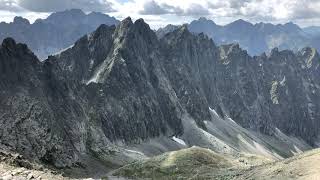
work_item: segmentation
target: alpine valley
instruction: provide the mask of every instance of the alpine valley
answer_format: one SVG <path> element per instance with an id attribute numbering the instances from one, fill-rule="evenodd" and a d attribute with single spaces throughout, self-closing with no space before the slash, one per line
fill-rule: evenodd
<path id="1" fill-rule="evenodd" d="M 163 29 L 155 32 L 141 19 L 134 22 L 129 17 L 120 22 L 114 19 L 106 25 L 97 20 L 95 25 L 80 24 L 87 28 L 79 28 L 76 35 L 72 29 L 67 43 L 57 44 L 51 41 L 45 43 L 58 49 L 64 48 L 75 38 L 80 37 L 74 44 L 59 53 L 36 51 L 39 58 L 49 53 L 55 54 L 42 61 L 24 44 L 19 43 L 22 39 L 4 38 L 0 51 L 0 179 L 81 179 L 86 178 L 109 179 L 310 179 L 320 178 L 320 153 L 317 149 L 320 145 L 320 56 L 315 48 L 307 47 L 294 51 L 275 48 L 258 56 L 251 56 L 237 44 L 217 44 L 206 34 L 189 31 L 191 24 L 174 27 L 167 31 Z M 66 12 L 55 13 L 45 20 L 40 20 L 31 25 L 24 19 L 16 18 L 14 22 L 29 28 L 38 27 L 57 26 L 47 22 L 64 13 L 74 13 L 80 16 L 81 11 L 74 10 Z M 81 14 L 81 20 L 93 22 L 87 19 L 97 15 L 105 22 L 105 15 L 94 14 Z M 38 49 L 36 44 L 29 44 L 32 50 Z M 92 27 L 102 24 L 90 33 Z"/>

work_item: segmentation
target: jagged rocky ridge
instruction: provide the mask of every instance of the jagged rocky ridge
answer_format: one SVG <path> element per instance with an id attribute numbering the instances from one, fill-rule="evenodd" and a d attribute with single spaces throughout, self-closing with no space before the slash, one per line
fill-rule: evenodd
<path id="1" fill-rule="evenodd" d="M 73 166 L 89 158 L 99 159 L 107 162 L 120 164 L 129 160 L 133 156 L 123 151 L 123 144 L 142 144 L 148 140 L 161 137 L 184 136 L 188 145 L 199 145 L 197 141 L 188 138 L 185 134 L 190 134 L 190 125 L 194 122 L 203 134 L 215 125 L 214 116 L 234 120 L 245 128 L 273 136 L 279 131 L 302 139 L 316 147 L 319 134 L 319 55 L 313 48 L 307 48 L 297 53 L 274 49 L 271 54 L 254 57 L 250 56 L 236 44 L 216 46 L 213 41 L 203 34 L 194 35 L 184 26 L 166 35 L 160 41 L 156 35 L 142 19 L 133 22 L 128 17 L 117 26 L 102 25 L 94 32 L 81 38 L 70 48 L 58 55 L 51 56 L 42 63 L 24 44 L 17 44 L 10 38 L 3 41 L 0 51 L 0 127 L 0 143 L 2 148 L 21 153 L 29 158 L 60 167 Z M 179 148 L 166 141 L 165 145 L 172 149 Z M 217 110 L 213 117 L 211 108 Z M 214 147 L 203 143 L 203 147 Z M 206 125 L 211 122 L 211 126 Z"/>

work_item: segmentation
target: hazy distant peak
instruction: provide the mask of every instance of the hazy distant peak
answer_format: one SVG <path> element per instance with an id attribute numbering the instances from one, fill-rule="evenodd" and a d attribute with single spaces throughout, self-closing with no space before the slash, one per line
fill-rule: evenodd
<path id="1" fill-rule="evenodd" d="M 247 27 L 253 26 L 253 24 L 249 22 L 242 19 L 239 19 L 227 25 L 228 26 L 249 26 Z"/>
<path id="2" fill-rule="evenodd" d="M 28 19 L 18 16 L 17 15 L 14 19 L 13 23 L 16 24 L 25 24 L 29 25 L 30 23 Z"/>

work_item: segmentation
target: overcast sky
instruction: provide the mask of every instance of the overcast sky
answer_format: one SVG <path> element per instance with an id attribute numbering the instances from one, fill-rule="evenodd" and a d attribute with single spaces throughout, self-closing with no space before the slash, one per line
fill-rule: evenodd
<path id="1" fill-rule="evenodd" d="M 291 21 L 302 26 L 316 26 L 320 25 L 320 0 L 0 0 L 0 21 L 4 21 L 8 22 L 12 21 L 14 16 L 22 16 L 28 18 L 31 22 L 38 18 L 45 18 L 50 12 L 61 11 L 68 9 L 77 8 L 81 9 L 86 12 L 96 11 L 105 13 L 114 16 L 120 20 L 130 15 L 133 19 L 144 18 L 154 29 L 168 24 L 179 24 L 189 22 L 200 17 L 206 17 L 213 20 L 218 24 L 225 24 L 240 18 L 254 23 L 262 21 L 264 22 L 283 23 Z"/>

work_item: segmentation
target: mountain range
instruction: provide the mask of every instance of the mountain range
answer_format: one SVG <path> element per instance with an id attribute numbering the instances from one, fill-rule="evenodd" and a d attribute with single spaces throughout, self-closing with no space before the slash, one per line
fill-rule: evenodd
<path id="1" fill-rule="evenodd" d="M 22 43 L 26 43 L 35 54 L 42 60 L 46 59 L 48 56 L 58 52 L 70 46 L 78 39 L 82 36 L 86 34 L 95 30 L 99 25 L 103 24 L 112 25 L 117 24 L 120 22 L 114 18 L 109 16 L 102 13 L 94 12 L 86 14 L 82 11 L 78 9 L 73 9 L 65 11 L 53 13 L 45 19 L 38 19 L 32 25 L 28 20 L 21 17 L 15 17 L 12 23 L 6 23 L 4 22 L 0 23 L 0 41 L 1 41 L 8 37 L 12 37 L 17 41 Z"/>
<path id="2" fill-rule="evenodd" d="M 0 42 L 7 37 L 13 37 L 17 42 L 26 43 L 33 52 L 42 60 L 46 59 L 50 55 L 55 54 L 69 47 L 78 39 L 82 36 L 95 30 L 100 24 L 113 25 L 117 25 L 120 21 L 103 13 L 94 12 L 87 14 L 78 9 L 65 10 L 67 11 L 53 13 L 45 19 L 38 19 L 32 25 L 28 20 L 21 17 L 17 17 L 10 23 L 0 22 Z M 214 40 L 216 44 L 220 45 L 233 43 L 237 43 L 251 55 L 259 55 L 264 52 L 269 53 L 272 49 L 277 47 L 281 50 L 289 49 L 295 51 L 297 51 L 307 46 L 313 47 L 320 51 L 319 40 L 320 42 L 320 28 L 316 26 L 302 28 L 291 22 L 284 24 L 275 25 L 270 23 L 260 23 L 254 24 L 240 19 L 224 26 L 218 25 L 211 20 L 205 18 L 201 18 L 191 22 L 188 26 L 189 30 L 194 33 L 204 33 Z M 157 34 L 160 38 L 167 33 L 176 29 L 180 25 L 169 25 L 157 30 Z"/>
<path id="3" fill-rule="evenodd" d="M 42 61 L 24 44 L 17 43 L 11 38 L 4 39 L 0 48 L 0 146 L 2 150 L 20 154 L 24 157 L 37 163 L 48 165 L 52 167 L 65 169 L 68 173 L 91 177 L 108 171 L 136 160 L 143 159 L 171 151 L 197 146 L 210 149 L 217 153 L 227 154 L 234 158 L 248 153 L 274 160 L 283 159 L 313 148 L 319 147 L 320 88 L 319 69 L 320 57 L 316 49 L 307 47 L 296 52 L 275 48 L 267 55 L 251 56 L 237 44 L 218 45 L 204 33 L 191 33 L 187 25 L 180 26 L 158 38 L 156 33 L 141 19 L 134 22 L 129 17 L 117 25 L 101 25 L 93 32 L 83 36 L 67 49 Z"/>
<path id="4" fill-rule="evenodd" d="M 311 27 L 301 28 L 297 25 L 291 22 L 284 24 L 279 24 L 275 25 L 270 23 L 263 23 L 263 22 L 255 24 L 240 19 L 224 26 L 218 25 L 211 20 L 205 18 L 201 18 L 193 21 L 187 25 L 190 31 L 196 33 L 204 33 L 214 40 L 219 45 L 234 43 L 238 43 L 243 49 L 247 50 L 250 55 L 259 55 L 264 52 L 269 53 L 274 48 L 278 48 L 281 50 L 289 49 L 294 51 L 298 51 L 307 46 L 313 47 L 320 50 L 319 44 L 320 28 L 315 26 Z M 168 32 L 178 28 L 178 26 L 174 25 L 169 25 L 156 31 L 160 38 L 161 37 Z"/>

